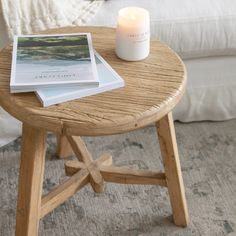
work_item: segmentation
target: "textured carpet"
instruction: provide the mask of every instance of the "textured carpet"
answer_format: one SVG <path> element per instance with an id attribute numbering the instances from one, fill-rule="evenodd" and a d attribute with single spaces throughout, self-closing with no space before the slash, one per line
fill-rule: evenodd
<path id="1" fill-rule="evenodd" d="M 236 235 L 236 120 L 213 123 L 209 122 L 185 124 L 176 123 L 176 129 L 183 174 L 190 216 L 190 225 L 186 228 L 179 228 L 172 224 L 171 210 L 166 189 L 154 186 L 138 186 L 107 184 L 105 193 L 97 194 L 88 186 L 44 218 L 41 222 L 39 235 L 54 236 L 102 235 L 106 236 L 151 235 L 173 235 L 177 236 L 184 235 L 188 236 L 195 235 L 209 236 L 214 235 Z M 96 158 L 106 150 L 112 154 L 116 165 L 126 165 L 143 169 L 162 170 L 159 147 L 156 137 L 155 128 L 149 127 L 144 129 L 122 135 L 92 138 L 85 139 L 89 149 Z M 16 198 L 18 181 L 20 146 L 20 139 L 19 139 L 0 149 L 0 236 L 14 235 Z M 44 192 L 49 191 L 65 178 L 63 168 L 64 161 L 56 159 L 54 152 L 56 145 L 54 136 L 49 134 L 44 187 Z"/>

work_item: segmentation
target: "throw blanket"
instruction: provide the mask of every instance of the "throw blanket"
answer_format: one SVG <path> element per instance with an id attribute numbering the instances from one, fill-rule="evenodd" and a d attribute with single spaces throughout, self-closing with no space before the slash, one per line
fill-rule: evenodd
<path id="1" fill-rule="evenodd" d="M 79 25 L 83 25 L 92 18 L 92 17 L 97 11 L 103 2 L 105 0 L 0 0 L 2 9 L 2 11 L 8 33 L 10 40 L 14 34 L 31 34 L 31 33 L 47 29 L 52 28 L 67 26 Z"/>

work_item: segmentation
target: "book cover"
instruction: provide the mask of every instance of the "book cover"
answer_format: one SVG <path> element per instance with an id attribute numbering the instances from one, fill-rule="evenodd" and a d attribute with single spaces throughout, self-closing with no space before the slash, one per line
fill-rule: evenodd
<path id="1" fill-rule="evenodd" d="M 95 52 L 95 56 L 97 67 L 99 80 L 100 82 L 98 87 L 93 87 L 89 86 L 85 87 L 63 88 L 48 89 L 44 89 L 36 91 L 36 94 L 43 105 L 43 106 L 47 106 L 64 102 L 71 100 L 93 95 L 114 89 L 122 87 L 125 85 L 124 81 L 112 68 L 97 52 Z"/>
<path id="2" fill-rule="evenodd" d="M 78 34 L 50 35 L 44 35 L 14 36 L 12 67 L 10 86 L 11 92 L 22 92 L 35 91 L 40 88 L 61 87 L 79 85 L 84 86 L 91 85 L 98 86 L 99 83 L 91 37 L 90 33 L 82 33 Z"/>

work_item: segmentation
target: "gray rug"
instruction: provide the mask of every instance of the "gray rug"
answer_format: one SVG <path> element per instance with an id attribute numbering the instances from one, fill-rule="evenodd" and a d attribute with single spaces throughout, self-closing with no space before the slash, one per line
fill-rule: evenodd
<path id="1" fill-rule="evenodd" d="M 190 216 L 190 225 L 186 228 L 179 228 L 172 224 L 171 210 L 166 189 L 154 186 L 138 186 L 107 184 L 105 193 L 95 194 L 89 185 L 84 189 L 44 218 L 41 222 L 39 235 L 52 236 L 76 236 L 80 235 L 91 236 L 97 235 L 101 236 L 156 235 L 173 235 L 177 236 L 184 235 L 188 236 L 195 235 L 209 236 L 214 235 L 236 235 L 236 120 L 213 123 L 209 122 L 185 124 L 176 123 L 176 129 L 183 174 Z M 89 138 L 85 139 L 89 149 L 96 158 L 105 151 L 109 151 L 113 155 L 115 164 L 120 166 L 125 165 L 142 169 L 162 170 L 159 147 L 153 126 L 127 134 L 105 137 Z M 20 138 L 10 144 L 0 149 L 0 236 L 14 235 L 16 200 L 18 181 L 20 146 Z M 64 161 L 55 159 L 55 139 L 54 135 L 49 135 L 46 162 L 46 171 L 44 185 L 44 192 L 48 192 L 65 178 L 63 168 Z"/>

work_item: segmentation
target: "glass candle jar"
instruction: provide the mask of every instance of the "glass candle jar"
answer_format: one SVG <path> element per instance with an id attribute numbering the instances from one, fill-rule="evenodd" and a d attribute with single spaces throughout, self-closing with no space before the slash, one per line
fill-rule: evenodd
<path id="1" fill-rule="evenodd" d="M 136 61 L 144 59 L 149 55 L 150 49 L 150 16 L 148 11 L 142 8 L 138 7 L 127 7 L 120 10 L 118 16 L 116 34 L 116 53 L 119 58 L 129 61 Z"/>

